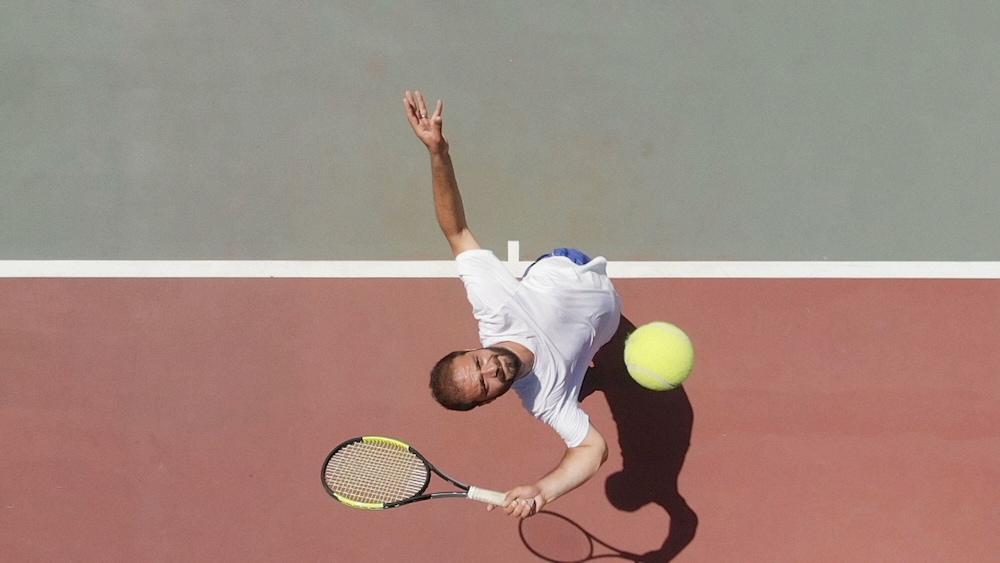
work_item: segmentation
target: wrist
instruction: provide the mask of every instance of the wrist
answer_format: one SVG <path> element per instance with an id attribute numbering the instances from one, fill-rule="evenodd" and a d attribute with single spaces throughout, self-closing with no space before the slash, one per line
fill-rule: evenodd
<path id="1" fill-rule="evenodd" d="M 539 492 L 538 496 L 542 498 L 543 502 L 547 504 L 555 500 L 559 496 L 557 488 L 553 487 L 543 479 L 537 482 L 535 486 Z"/>
<path id="2" fill-rule="evenodd" d="M 441 142 L 443 143 L 433 146 L 434 147 L 428 146 L 429 154 L 433 157 L 439 157 L 443 158 L 449 156 L 449 145 L 445 142 Z"/>

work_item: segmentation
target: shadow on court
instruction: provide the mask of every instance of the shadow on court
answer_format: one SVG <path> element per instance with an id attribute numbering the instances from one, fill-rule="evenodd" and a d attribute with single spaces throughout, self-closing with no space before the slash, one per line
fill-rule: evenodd
<path id="1" fill-rule="evenodd" d="M 661 547 L 642 556 L 642 561 L 669 561 L 690 544 L 696 533 L 698 517 L 678 490 L 678 478 L 689 448 L 694 416 L 692 407 L 683 386 L 671 391 L 657 392 L 646 390 L 631 380 L 624 363 L 624 340 L 636 326 L 623 316 L 617 332 L 611 341 L 603 347 L 594 359 L 594 366 L 587 373 L 579 396 L 582 403 L 592 392 L 601 391 L 605 396 L 618 430 L 618 439 L 622 455 L 622 470 L 608 477 L 605 484 L 608 498 L 612 505 L 620 510 L 633 512 L 650 503 L 664 507 L 670 521 Z"/>
<path id="2" fill-rule="evenodd" d="M 522 541 L 529 551 L 541 560 L 553 563 L 580 563 L 597 559 L 611 558 L 635 562 L 642 561 L 642 556 L 624 551 L 605 542 L 587 531 L 576 522 L 562 514 L 545 510 L 532 517 L 519 521 L 519 534 Z M 598 546 L 602 546 L 605 553 L 598 553 Z"/>

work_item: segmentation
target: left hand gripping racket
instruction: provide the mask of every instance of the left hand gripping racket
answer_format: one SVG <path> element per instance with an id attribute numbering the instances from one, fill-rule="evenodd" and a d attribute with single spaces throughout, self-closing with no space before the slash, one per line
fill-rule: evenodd
<path id="1" fill-rule="evenodd" d="M 469 486 L 450 477 L 435 467 L 422 455 L 409 445 L 397 439 L 377 436 L 364 436 L 348 440 L 337 446 L 328 456 L 323 466 L 322 477 L 324 486 L 328 493 L 343 504 L 353 508 L 376 510 L 393 508 L 411 503 L 435 498 L 462 497 L 497 506 L 504 506 L 505 493 Z M 460 489 L 456 491 L 425 493 L 430 480 L 431 471 Z"/>

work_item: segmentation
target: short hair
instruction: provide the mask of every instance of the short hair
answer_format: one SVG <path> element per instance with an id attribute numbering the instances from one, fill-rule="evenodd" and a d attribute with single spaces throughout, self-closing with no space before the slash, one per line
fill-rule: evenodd
<path id="1" fill-rule="evenodd" d="M 452 364 L 456 358 L 467 352 L 460 350 L 449 353 L 439 360 L 431 370 L 430 379 L 430 386 L 433 396 L 437 402 L 449 410 L 468 411 L 478 406 L 478 402 L 467 400 L 453 378 Z"/>

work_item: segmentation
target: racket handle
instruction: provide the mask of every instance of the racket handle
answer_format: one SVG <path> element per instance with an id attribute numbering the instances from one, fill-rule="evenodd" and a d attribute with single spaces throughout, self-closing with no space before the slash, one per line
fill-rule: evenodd
<path id="1" fill-rule="evenodd" d="M 473 486 L 468 489 L 467 498 L 477 501 L 498 506 L 503 506 L 505 501 L 506 494 L 504 493 L 480 488 Z"/>

